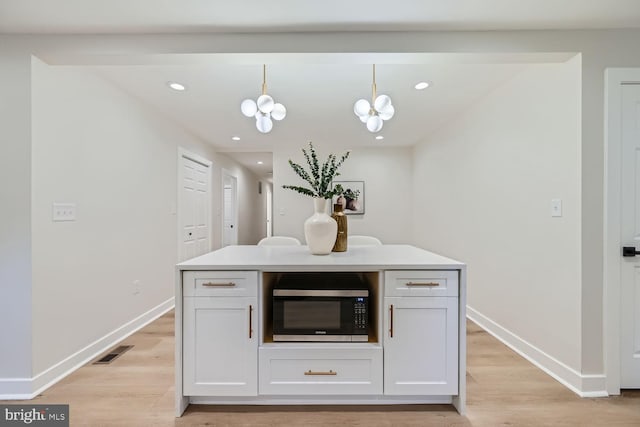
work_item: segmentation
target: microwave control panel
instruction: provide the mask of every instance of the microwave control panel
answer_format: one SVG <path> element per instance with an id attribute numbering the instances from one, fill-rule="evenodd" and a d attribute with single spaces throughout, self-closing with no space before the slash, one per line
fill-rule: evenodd
<path id="1" fill-rule="evenodd" d="M 356 330 L 367 330 L 367 305 L 364 298 L 358 297 L 354 305 L 354 326 Z"/>

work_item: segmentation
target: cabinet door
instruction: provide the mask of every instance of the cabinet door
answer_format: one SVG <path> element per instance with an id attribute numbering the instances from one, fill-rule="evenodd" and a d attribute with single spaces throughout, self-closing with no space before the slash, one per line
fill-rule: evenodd
<path id="1" fill-rule="evenodd" d="M 257 396 L 257 297 L 241 298 L 193 297 L 184 297 L 183 357 L 183 386 L 185 395 L 196 396 Z"/>
<path id="2" fill-rule="evenodd" d="M 385 302 L 385 324 L 387 329 L 384 344 L 384 394 L 389 395 L 458 395 L 458 299 L 450 297 L 386 297 Z"/>

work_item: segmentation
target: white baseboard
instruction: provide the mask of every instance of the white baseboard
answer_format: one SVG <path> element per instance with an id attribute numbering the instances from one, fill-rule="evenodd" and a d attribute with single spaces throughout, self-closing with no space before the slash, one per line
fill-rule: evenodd
<path id="1" fill-rule="evenodd" d="M 26 400 L 34 398 L 43 391 L 120 342 L 174 308 L 175 304 L 175 297 L 169 299 L 97 340 L 63 360 L 31 378 L 17 379 L 0 379 L 0 400 Z"/>
<path id="2" fill-rule="evenodd" d="M 27 400 L 32 398 L 31 378 L 0 378 L 0 400 Z"/>
<path id="3" fill-rule="evenodd" d="M 588 375 L 582 374 L 539 349 L 467 305 L 467 317 L 497 339 L 581 397 L 608 397 L 606 390 L 606 375 Z"/>

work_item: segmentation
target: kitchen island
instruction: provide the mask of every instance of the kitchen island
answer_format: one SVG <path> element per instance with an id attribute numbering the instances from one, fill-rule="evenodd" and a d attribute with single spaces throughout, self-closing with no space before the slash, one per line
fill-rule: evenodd
<path id="1" fill-rule="evenodd" d="M 466 328 L 465 323 L 466 288 L 466 266 L 462 263 L 410 245 L 383 245 L 379 246 L 350 246 L 347 252 L 319 256 L 311 255 L 306 246 L 230 246 L 177 264 L 176 276 L 176 415 L 180 416 L 189 404 L 387 404 L 428 403 L 453 404 L 461 414 L 465 411 Z M 363 342 L 280 342 L 273 339 L 273 291 L 275 284 L 291 275 L 330 275 L 340 273 L 356 275 L 368 289 L 368 334 Z"/>

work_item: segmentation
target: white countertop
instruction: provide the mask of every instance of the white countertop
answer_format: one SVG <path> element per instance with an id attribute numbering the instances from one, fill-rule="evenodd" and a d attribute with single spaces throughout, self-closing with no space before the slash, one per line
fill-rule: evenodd
<path id="1" fill-rule="evenodd" d="M 466 264 L 410 245 L 350 246 L 346 252 L 333 252 L 328 255 L 312 255 L 306 246 L 265 246 L 247 245 L 245 246 L 229 246 L 185 261 L 177 265 L 177 270 L 250 270 L 273 271 L 314 271 L 323 270 L 329 267 L 333 271 L 363 270 L 438 269 L 447 269 L 464 270 Z"/>

